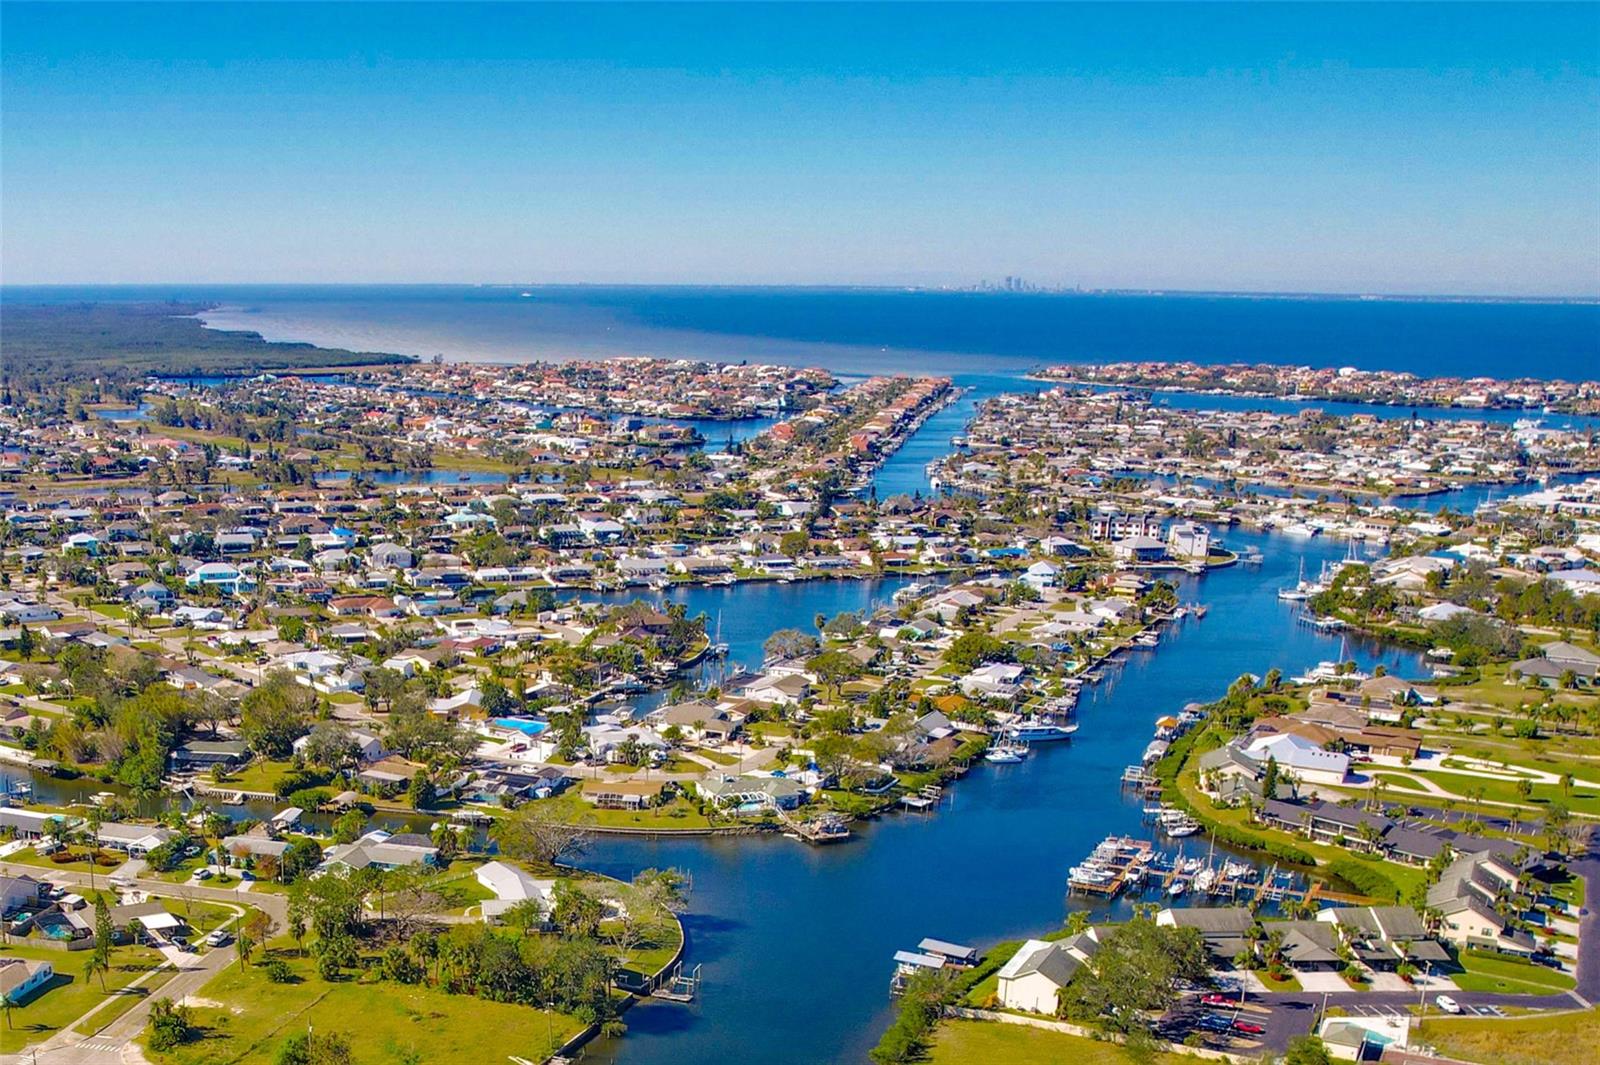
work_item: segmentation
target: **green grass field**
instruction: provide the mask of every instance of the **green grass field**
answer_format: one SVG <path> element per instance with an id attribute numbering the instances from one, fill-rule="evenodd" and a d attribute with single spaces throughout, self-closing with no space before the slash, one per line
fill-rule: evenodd
<path id="1" fill-rule="evenodd" d="M 163 1065 L 213 1065 L 224 1062 L 240 1065 L 271 1065 L 284 1038 L 312 1026 L 315 1031 L 343 1033 L 350 1041 L 356 1065 L 387 1065 L 406 1052 L 415 1052 L 419 1061 L 447 1065 L 506 1060 L 510 1054 L 539 1062 L 582 1027 L 574 1018 L 518 1005 L 491 1002 L 472 996 L 452 995 L 431 988 L 384 982 L 325 982 L 316 976 L 310 960 L 297 957 L 292 949 L 278 953 L 300 977 L 295 984 L 270 983 L 259 964 L 246 969 L 232 965 L 203 988 L 200 996 L 223 1005 L 195 1010 L 203 1037 L 168 1053 L 145 1052 L 150 1059 Z"/>
<path id="2" fill-rule="evenodd" d="M 1134 1065 L 1135 1059 L 1120 1047 L 1114 1044 L 1052 1031 L 994 1022 L 946 1020 L 937 1027 L 928 1062 L 932 1065 Z M 1152 1065 L 1170 1065 L 1195 1059 L 1160 1053 Z"/>
<path id="3" fill-rule="evenodd" d="M 1523 994 L 1555 993 L 1573 988 L 1576 982 L 1569 975 L 1540 965 L 1473 951 L 1462 951 L 1459 960 L 1465 971 L 1451 977 L 1462 990 Z"/>
<path id="4" fill-rule="evenodd" d="M 113 953 L 111 971 L 106 974 L 104 991 L 98 978 L 86 979 L 83 974 L 84 965 L 92 955 L 92 951 L 70 952 L 10 945 L 0 947 L 0 956 L 50 962 L 55 971 L 54 979 L 11 1013 L 11 1031 L 0 1026 L 0 1053 L 16 1053 L 32 1044 L 49 1038 L 153 968 L 162 962 L 161 956 L 153 950 L 132 946 L 117 948 Z"/>
<path id="5" fill-rule="evenodd" d="M 1429 1018 L 1413 1037 L 1414 1041 L 1435 1046 L 1441 1054 L 1455 1059 L 1493 1065 L 1593 1065 L 1600 1042 L 1600 1011 L 1587 1011 L 1505 1020 L 1454 1018 Z"/>

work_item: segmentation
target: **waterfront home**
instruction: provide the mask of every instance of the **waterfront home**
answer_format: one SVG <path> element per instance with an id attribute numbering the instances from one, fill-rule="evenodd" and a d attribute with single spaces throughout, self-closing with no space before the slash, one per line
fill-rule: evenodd
<path id="1" fill-rule="evenodd" d="M 1184 560 L 1196 560 L 1203 561 L 1209 556 L 1211 543 L 1209 529 L 1205 526 L 1192 522 L 1175 522 L 1168 530 L 1167 551 L 1174 558 Z"/>
<path id="2" fill-rule="evenodd" d="M 179 771 L 205 769 L 218 765 L 233 769 L 245 763 L 248 757 L 248 748 L 242 740 L 189 740 L 173 749 L 170 756 L 173 768 Z"/>
<path id="3" fill-rule="evenodd" d="M 1249 934 L 1255 923 L 1255 917 L 1247 907 L 1229 906 L 1225 907 L 1191 907 L 1179 909 L 1167 908 L 1156 913 L 1155 921 L 1159 926 L 1197 929 L 1214 967 L 1232 967 L 1234 957 L 1254 947 Z"/>
<path id="4" fill-rule="evenodd" d="M 13 807 L 0 806 L 0 830 L 9 830 L 17 839 L 36 839 L 48 836 L 57 828 L 64 832 L 82 823 L 82 819 L 60 814 Z"/>
<path id="5" fill-rule="evenodd" d="M 1133 536 L 1114 541 L 1112 545 L 1113 556 L 1117 562 L 1127 564 L 1148 564 L 1160 562 L 1167 557 L 1167 545 L 1162 541 L 1150 536 Z"/>
<path id="6" fill-rule="evenodd" d="M 757 702 L 791 706 L 801 701 L 811 691 L 811 681 L 804 675 L 797 673 L 784 673 L 778 674 L 769 671 L 753 679 L 738 692 L 740 697 Z"/>
<path id="7" fill-rule="evenodd" d="M 743 811 L 759 809 L 796 809 L 805 800 L 805 788 L 794 780 L 775 776 L 752 776 L 734 777 L 727 775 L 703 778 L 694 782 L 698 793 L 720 807 Z"/>
<path id="8" fill-rule="evenodd" d="M 601 809 L 639 810 L 653 806 L 661 801 L 666 781 L 626 780 L 613 781 L 590 779 L 583 782 L 580 792 L 582 799 Z"/>
<path id="9" fill-rule="evenodd" d="M 1341 806 L 1322 801 L 1303 804 L 1269 800 L 1264 802 L 1259 812 L 1260 820 L 1269 826 L 1293 832 L 1302 832 L 1319 841 L 1354 843 L 1362 840 L 1364 832 L 1370 834 L 1375 846 L 1394 825 L 1393 821 L 1385 816 L 1356 808 Z"/>
<path id="10" fill-rule="evenodd" d="M 502 861 L 491 861 L 478 867 L 473 873 L 479 884 L 494 894 L 494 898 L 485 900 L 480 905 L 480 912 L 485 922 L 492 922 L 502 918 L 506 911 L 531 899 L 538 905 L 542 913 L 548 915 L 553 905 L 555 881 L 550 879 L 536 879 L 520 868 Z"/>
<path id="11" fill-rule="evenodd" d="M 738 732 L 741 726 L 732 720 L 726 711 L 704 702 L 693 701 L 663 707 L 651 716 L 663 731 L 676 726 L 686 739 L 716 743 L 724 743 L 732 739 Z"/>
<path id="12" fill-rule="evenodd" d="M 125 852 L 132 858 L 142 857 L 151 850 L 175 838 L 177 833 L 165 827 L 116 822 L 105 822 L 98 828 L 97 843 L 108 848 Z"/>
<path id="13" fill-rule="evenodd" d="M 1068 985 L 1076 974 L 1098 951 L 1099 943 L 1096 932 L 1092 929 L 1058 941 L 1027 940 L 998 972 L 997 997 L 1004 1008 L 1054 1016 L 1057 1011 L 1059 992 Z"/>
<path id="14" fill-rule="evenodd" d="M 970 698 L 987 699 L 1014 700 L 1020 693 L 1022 680 L 1025 672 L 1024 667 L 1011 663 L 987 663 L 973 670 L 959 679 L 957 685 L 961 692 Z"/>
<path id="15" fill-rule="evenodd" d="M 316 870 L 318 875 L 333 872 L 343 873 L 371 867 L 386 870 L 415 866 L 432 866 L 437 864 L 438 849 L 424 836 L 413 833 L 392 834 L 384 830 L 374 829 L 350 844 L 337 845 L 328 849 L 323 861 Z"/>
<path id="16" fill-rule="evenodd" d="M 36 992 L 51 982 L 54 976 L 53 966 L 49 960 L 32 960 L 0 956 L 0 999 L 11 1005 L 20 1005 Z"/>

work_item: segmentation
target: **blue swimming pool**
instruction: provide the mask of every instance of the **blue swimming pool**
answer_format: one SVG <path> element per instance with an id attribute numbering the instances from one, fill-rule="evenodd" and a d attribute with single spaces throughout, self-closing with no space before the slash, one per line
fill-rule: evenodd
<path id="1" fill-rule="evenodd" d="M 499 717 L 490 719 L 490 724 L 503 728 L 517 730 L 529 736 L 539 735 L 549 726 L 547 722 L 517 717 Z"/>
<path id="2" fill-rule="evenodd" d="M 65 917 L 57 913 L 41 914 L 35 921 L 35 928 L 45 937 L 58 940 L 67 941 L 74 938 L 74 931 L 72 926 Z"/>

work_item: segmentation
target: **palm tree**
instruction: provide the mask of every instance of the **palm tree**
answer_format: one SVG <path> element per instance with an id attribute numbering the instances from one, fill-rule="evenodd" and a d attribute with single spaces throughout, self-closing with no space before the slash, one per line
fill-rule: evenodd
<path id="1" fill-rule="evenodd" d="M 89 977 L 98 976 L 102 987 L 102 991 L 108 993 L 105 981 L 105 974 L 110 970 L 110 960 L 99 950 L 94 950 L 85 961 L 83 968 L 84 976 Z"/>

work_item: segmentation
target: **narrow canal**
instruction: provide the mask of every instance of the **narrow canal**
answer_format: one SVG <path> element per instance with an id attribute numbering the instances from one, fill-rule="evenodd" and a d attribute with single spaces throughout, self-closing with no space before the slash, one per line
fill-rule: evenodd
<path id="1" fill-rule="evenodd" d="M 1340 655 L 1342 640 L 1297 624 L 1276 590 L 1328 561 L 1344 557 L 1345 543 L 1234 530 L 1226 538 L 1232 547 L 1260 547 L 1265 563 L 1181 578 L 1180 598 L 1209 604 L 1209 615 L 1173 626 L 1155 651 L 1132 654 L 1080 699 L 1080 731 L 1067 743 L 1037 746 L 1030 760 L 1015 766 L 982 765 L 951 789 L 938 813 L 893 815 L 860 828 L 848 844 L 815 849 L 787 839 L 602 840 L 587 854 L 586 865 L 623 878 L 647 867 L 675 866 L 690 873 L 694 887 L 687 927 L 690 963 L 703 965 L 703 997 L 693 1008 L 647 1003 L 627 1014 L 628 1036 L 590 1046 L 586 1060 L 623 1065 L 710 1065 L 738 1060 L 773 1063 L 861 1062 L 891 1015 L 887 990 L 893 952 L 931 936 L 982 946 L 1047 930 L 1064 920 L 1067 870 L 1109 833 L 1145 834 L 1138 803 L 1120 791 L 1120 771 L 1140 758 L 1157 717 L 1217 696 L 1241 673 L 1280 668 L 1288 676 Z M 782 627 L 807 627 L 815 614 L 839 610 L 840 585 L 824 583 L 686 591 L 692 609 L 720 619 L 736 659 L 754 661 L 765 634 Z M 1001 390 L 1037 387 L 1014 376 L 957 379 L 973 390 L 930 419 L 877 473 L 877 497 L 928 490 L 925 465 L 947 452 L 977 403 Z M 1343 653 L 1368 669 L 1380 663 L 1396 673 L 1421 674 L 1418 656 L 1350 638 Z M 1134 900 L 1094 904 L 1102 914 L 1127 914 Z"/>
<path id="2" fill-rule="evenodd" d="M 1261 547 L 1267 562 L 1183 579 L 1181 597 L 1211 604 L 1209 616 L 1175 625 L 1155 651 L 1135 654 L 1079 702 L 1081 729 L 1069 743 L 1039 746 L 1031 759 L 1017 766 L 981 766 L 950 790 L 938 813 L 894 815 L 864 827 L 845 845 L 815 849 L 781 838 L 665 841 L 600 841 L 585 863 L 622 878 L 648 866 L 677 866 L 693 875 L 694 891 L 688 928 L 691 962 L 704 964 L 703 999 L 693 1008 L 649 1004 L 629 1012 L 627 1038 L 590 1048 L 590 1060 L 641 1065 L 760 1061 L 776 1063 L 860 1062 L 888 1019 L 890 955 L 928 935 L 979 945 L 1047 930 L 1063 920 L 1066 870 L 1110 832 L 1142 833 L 1139 804 L 1122 796 L 1118 777 L 1151 740 L 1154 718 L 1217 695 L 1241 673 L 1279 667 L 1289 674 L 1338 655 L 1341 641 L 1296 624 L 1275 590 L 1295 579 L 1303 553 L 1308 573 L 1343 555 L 1343 544 L 1233 532 L 1232 545 Z M 1417 657 L 1351 640 L 1347 657 L 1403 673 L 1421 670 Z M 1096 907 L 1106 913 L 1126 913 L 1130 900 Z M 815 612 L 797 606 L 799 619 Z"/>

